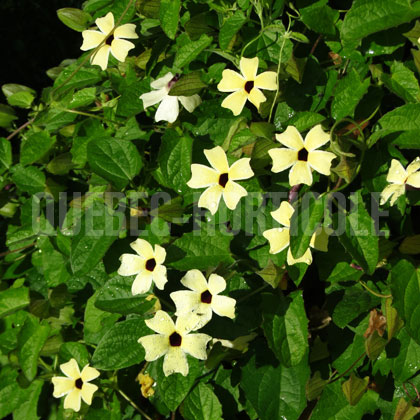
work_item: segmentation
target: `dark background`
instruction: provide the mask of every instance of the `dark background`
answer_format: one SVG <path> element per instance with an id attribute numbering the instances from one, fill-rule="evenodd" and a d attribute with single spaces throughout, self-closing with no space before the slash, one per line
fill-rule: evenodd
<path id="1" fill-rule="evenodd" d="M 79 57 L 82 40 L 81 34 L 65 26 L 58 18 L 56 13 L 57 9 L 68 7 L 80 8 L 83 2 L 82 0 L 0 0 L 0 38 L 2 47 L 0 71 L 0 85 L 7 83 L 16 83 L 28 86 L 39 92 L 43 88 L 53 84 L 45 73 L 49 68 L 57 66 L 63 59 Z M 0 102 L 5 103 L 5 98 L 1 92 Z"/>

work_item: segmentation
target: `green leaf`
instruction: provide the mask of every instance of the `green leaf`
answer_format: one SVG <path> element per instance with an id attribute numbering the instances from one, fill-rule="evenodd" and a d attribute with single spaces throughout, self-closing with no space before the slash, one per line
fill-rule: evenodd
<path id="1" fill-rule="evenodd" d="M 353 206 L 353 210 L 346 214 L 341 208 L 338 215 L 341 224 L 345 224 L 345 232 L 339 236 L 339 240 L 345 248 L 356 261 L 368 274 L 372 274 L 375 270 L 379 256 L 379 251 L 378 238 L 375 227 L 374 222 L 365 208 L 360 190 L 350 196 L 350 201 Z"/>
<path id="2" fill-rule="evenodd" d="M 0 104 L 0 127 L 7 128 L 11 125 L 12 121 L 16 120 L 18 118 L 15 114 L 14 109 L 4 104 Z"/>
<path id="3" fill-rule="evenodd" d="M 411 0 L 387 0 L 385 4 L 382 0 L 354 0 L 350 10 L 346 13 L 341 30 L 341 36 L 344 43 L 352 43 L 361 39 L 373 33 L 397 26 L 403 23 L 409 22 L 414 19 L 420 16 L 420 6 L 417 1 L 413 4 Z"/>
<path id="4" fill-rule="evenodd" d="M 76 360 L 79 366 L 80 370 L 87 364 L 89 363 L 89 354 L 85 346 L 78 342 L 66 342 L 61 345 L 59 352 L 59 356 L 63 363 L 68 361 L 73 358 Z"/>
<path id="5" fill-rule="evenodd" d="M 273 263 L 271 259 L 269 259 L 267 264 L 265 268 L 264 269 L 257 272 L 256 273 L 275 289 L 277 288 L 281 281 L 286 271 L 286 269 L 284 268 L 280 268 Z"/>
<path id="6" fill-rule="evenodd" d="M 5 365 L 7 366 L 3 366 L 0 372 L 0 417 L 5 418 L 21 404 L 24 400 L 22 397 L 22 393 L 17 381 L 16 381 L 18 374 L 17 370 L 13 369 L 10 365 Z"/>
<path id="7" fill-rule="evenodd" d="M 35 122 L 35 125 L 43 127 L 48 131 L 55 131 L 73 122 L 77 118 L 77 114 L 55 108 L 50 108 L 42 112 L 41 112 Z"/>
<path id="8" fill-rule="evenodd" d="M 169 96 L 191 96 L 198 93 L 203 88 L 207 87 L 207 85 L 201 81 L 200 72 L 196 71 L 183 76 L 176 82 L 169 92 Z"/>
<path id="9" fill-rule="evenodd" d="M 321 375 L 319 371 L 316 371 L 313 376 L 313 377 L 310 378 L 306 384 L 306 396 L 309 402 L 316 399 L 321 395 L 324 388 L 328 382 L 327 380 L 322 379 Z"/>
<path id="10" fill-rule="evenodd" d="M 318 198 L 314 193 L 309 193 L 304 196 L 300 206 L 298 206 L 292 216 L 290 223 L 290 246 L 292 254 L 296 259 L 302 257 L 307 250 L 313 234 L 317 228 L 319 226 L 324 214 L 324 208 L 325 202 L 324 198 Z"/>
<path id="11" fill-rule="evenodd" d="M 44 383 L 44 381 L 37 379 L 25 390 L 25 398 L 22 402 L 13 412 L 13 420 L 38 420 L 40 417 L 37 416 L 38 402 Z"/>
<path id="12" fill-rule="evenodd" d="M 211 267 L 215 267 L 222 263 L 230 264 L 234 261 L 231 255 L 230 248 L 230 243 L 232 239 L 232 235 L 225 233 L 224 234 L 218 230 L 212 231 L 204 225 L 199 231 L 194 231 L 189 233 L 185 233 L 182 237 L 174 241 L 172 245 L 168 248 L 167 264 L 175 269 L 184 271 L 195 268 L 200 270 L 205 270 Z"/>
<path id="13" fill-rule="evenodd" d="M 163 30 L 168 37 L 173 40 L 175 37 L 178 27 L 179 16 L 181 7 L 181 0 L 161 0 L 160 5 L 159 13 L 159 17 L 161 24 Z"/>
<path id="14" fill-rule="evenodd" d="M 188 65 L 192 61 L 206 48 L 211 44 L 213 38 L 206 35 L 207 34 L 202 34 L 197 41 L 191 41 L 186 44 L 181 46 L 177 51 L 175 56 L 174 65 L 175 68 L 181 69 Z"/>
<path id="15" fill-rule="evenodd" d="M 159 151 L 158 160 L 163 178 L 161 180 L 165 186 L 171 188 L 178 193 L 185 193 L 191 190 L 186 184 L 191 177 L 192 149 L 193 139 L 187 135 L 179 136 L 175 130 L 171 129 L 167 129 L 162 137 L 162 143 Z"/>
<path id="16" fill-rule="evenodd" d="M 99 67 L 89 66 L 80 68 L 77 72 L 71 79 L 67 81 L 67 80 L 77 67 L 77 62 L 63 69 L 59 76 L 57 78 L 54 83 L 54 88 L 58 89 L 57 92 L 58 93 L 65 90 L 76 89 L 84 87 L 91 87 L 101 80 L 101 71 Z M 59 90 L 58 88 L 66 82 Z"/>
<path id="17" fill-rule="evenodd" d="M 75 275 L 80 276 L 87 274 L 97 265 L 113 242 L 118 236 L 121 225 L 120 217 L 113 215 L 107 207 L 100 203 L 95 201 L 87 210 L 76 228 L 77 234 L 72 240 L 70 257 L 71 269 Z"/>
<path id="18" fill-rule="evenodd" d="M 0 291 L 0 318 L 4 317 L 29 305 L 29 289 L 25 287 L 20 287 L 18 288 L 11 288 L 4 290 Z"/>
<path id="19" fill-rule="evenodd" d="M 46 167 L 47 171 L 53 174 L 58 175 L 66 175 L 69 171 L 75 167 L 75 165 L 72 160 L 72 154 L 69 152 L 58 155 L 50 161 Z"/>
<path id="20" fill-rule="evenodd" d="M 157 19 L 159 16 L 160 0 L 139 0 L 136 6 L 141 14 L 149 18 Z"/>
<path id="21" fill-rule="evenodd" d="M 89 164 L 93 171 L 107 180 L 121 190 L 140 172 L 142 165 L 142 161 L 139 152 L 133 143 L 124 140 L 111 138 L 97 138 L 90 141 L 87 147 L 87 156 Z"/>
<path id="22" fill-rule="evenodd" d="M 200 383 L 192 390 L 185 400 L 183 406 L 183 414 L 186 420 L 220 420 L 222 417 L 222 406 L 210 386 L 206 384 Z"/>
<path id="23" fill-rule="evenodd" d="M 301 19 L 306 26 L 312 30 L 318 33 L 329 36 L 334 36 L 336 31 L 335 24 L 339 17 L 339 12 L 333 9 L 328 6 L 328 0 L 321 0 L 299 10 L 301 15 Z"/>
<path id="24" fill-rule="evenodd" d="M 16 106 L 22 108 L 30 108 L 31 105 L 35 97 L 33 93 L 28 91 L 21 91 L 12 95 L 7 98 L 8 103 L 12 106 Z"/>
<path id="25" fill-rule="evenodd" d="M 377 402 L 380 394 L 370 390 L 365 393 L 357 405 L 351 406 L 344 395 L 339 382 L 333 382 L 326 386 L 319 400 L 312 413 L 311 420 L 333 420 L 342 419 L 361 420 L 364 414 L 372 413 L 377 410 L 378 407 Z"/>
<path id="26" fill-rule="evenodd" d="M 411 103 L 418 103 L 420 100 L 420 89 L 418 81 L 413 72 L 402 63 L 396 61 L 391 64 L 391 75 L 384 73 L 381 74 L 381 80 L 388 88 L 390 90 L 400 97 L 406 102 Z"/>
<path id="27" fill-rule="evenodd" d="M 35 94 L 34 90 L 26 86 L 18 84 L 11 83 L 9 84 L 3 84 L 1 88 L 3 93 L 4 94 L 6 98 L 8 98 L 19 92 L 29 92 Z"/>
<path id="28" fill-rule="evenodd" d="M 240 385 L 244 392 L 246 397 L 251 403 L 261 420 L 269 420 L 285 418 L 288 420 L 298 420 L 300 415 L 306 406 L 305 385 L 310 376 L 310 371 L 306 361 L 294 367 L 286 367 L 279 363 L 275 367 L 269 364 L 264 364 L 264 358 L 267 351 L 265 345 L 260 353 L 261 361 L 257 361 L 257 357 L 254 354 L 242 370 L 242 377 Z"/>
<path id="29" fill-rule="evenodd" d="M 308 321 L 306 317 L 302 292 L 296 291 L 287 296 L 264 293 L 262 297 L 263 330 L 268 342 L 269 346 L 281 363 L 286 366 L 294 366 L 299 365 L 308 353 Z"/>
<path id="30" fill-rule="evenodd" d="M 339 120 L 347 116 L 353 116 L 355 108 L 365 94 L 367 93 L 370 83 L 368 78 L 363 81 L 362 82 L 356 69 L 352 68 L 346 76 L 337 83 L 334 92 L 334 98 L 331 105 L 331 113 L 334 119 Z"/>
<path id="31" fill-rule="evenodd" d="M 12 150 L 10 141 L 3 137 L 0 137 L 0 173 L 4 172 L 5 170 L 9 169 L 12 164 Z"/>
<path id="32" fill-rule="evenodd" d="M 236 34 L 241 28 L 247 20 L 246 16 L 244 14 L 241 10 L 236 10 L 235 13 L 226 19 L 219 31 L 219 44 L 221 49 L 224 50 L 228 49 L 228 47 L 233 38 Z"/>
<path id="33" fill-rule="evenodd" d="M 85 88 L 78 91 L 73 94 L 69 103 L 68 107 L 72 109 L 89 105 L 95 101 L 96 97 L 96 88 L 94 87 L 87 87 L 89 88 Z"/>
<path id="34" fill-rule="evenodd" d="M 30 135 L 29 137 L 22 141 L 20 151 L 20 163 L 23 165 L 29 165 L 42 159 L 51 149 L 55 143 L 56 139 L 55 137 L 50 137 L 48 133 L 44 131 Z"/>
<path id="35" fill-rule="evenodd" d="M 61 22 L 70 28 L 76 31 L 81 32 L 87 28 L 92 17 L 87 13 L 79 9 L 73 8 L 63 8 L 57 10 L 57 15 Z"/>
<path id="36" fill-rule="evenodd" d="M 38 360 L 39 354 L 49 335 L 50 327 L 48 323 L 46 322 L 39 323 L 38 319 L 32 316 L 27 318 L 18 336 L 18 359 L 23 372 L 28 381 L 32 381 L 35 377 L 37 373 Z"/>
<path id="37" fill-rule="evenodd" d="M 416 416 L 420 411 L 420 407 L 414 407 L 410 401 L 407 402 L 403 397 L 401 397 L 396 408 L 394 419 L 395 420 L 410 420 Z"/>
<path id="38" fill-rule="evenodd" d="M 100 309 L 105 311 L 125 315 L 132 313 L 143 314 L 149 310 L 154 306 L 156 299 L 146 300 L 145 298 L 149 295 L 132 295 L 131 288 L 133 281 L 133 277 L 122 277 L 118 275 L 109 280 L 99 291 L 97 298 L 95 302 L 95 306 Z"/>
<path id="39" fill-rule="evenodd" d="M 102 370 L 110 370 L 123 369 L 138 364 L 144 360 L 145 353 L 142 345 L 138 341 L 139 338 L 149 334 L 151 330 L 145 325 L 144 320 L 138 318 L 126 320 L 115 324 L 103 337 L 98 344 L 92 358 L 92 365 L 96 368 Z"/>
<path id="40" fill-rule="evenodd" d="M 362 379 L 357 377 L 352 371 L 349 379 L 342 384 L 342 389 L 345 396 L 351 406 L 355 405 L 360 401 L 367 389 L 369 382 L 369 377 L 367 376 Z"/>
<path id="41" fill-rule="evenodd" d="M 393 304 L 401 317 L 405 323 L 405 328 L 411 337 L 420 345 L 420 315 L 420 305 L 418 300 L 416 297 L 420 292 L 420 277 L 419 272 L 409 260 L 402 259 L 394 266 L 391 272 L 391 289 L 393 297 Z"/>

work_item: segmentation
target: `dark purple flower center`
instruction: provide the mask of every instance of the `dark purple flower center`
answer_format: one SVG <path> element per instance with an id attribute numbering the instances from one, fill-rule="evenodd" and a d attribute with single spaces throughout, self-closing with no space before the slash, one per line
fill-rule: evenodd
<path id="1" fill-rule="evenodd" d="M 212 301 L 212 294 L 207 290 L 201 293 L 201 302 L 203 303 L 210 304 Z"/>
<path id="2" fill-rule="evenodd" d="M 302 148 L 298 153 L 298 160 L 301 161 L 305 161 L 305 163 L 308 159 L 308 151 L 304 148 Z"/>
<path id="3" fill-rule="evenodd" d="M 145 268 L 147 269 L 147 270 L 152 272 L 155 269 L 156 265 L 156 260 L 153 258 L 146 260 Z"/>
<path id="4" fill-rule="evenodd" d="M 107 39 L 105 43 L 108 45 L 112 45 L 111 44 L 114 39 L 114 35 L 112 33 Z"/>
<path id="5" fill-rule="evenodd" d="M 224 173 L 219 176 L 219 180 L 218 182 L 220 186 L 224 188 L 226 185 L 229 179 L 228 173 Z"/>
<path id="6" fill-rule="evenodd" d="M 83 380 L 80 378 L 78 378 L 75 382 L 75 387 L 78 389 L 82 389 L 83 384 Z"/>
<path id="7" fill-rule="evenodd" d="M 170 335 L 169 339 L 170 345 L 173 347 L 177 347 L 181 346 L 182 340 L 182 339 L 181 335 L 176 332 L 174 332 Z"/>
<path id="8" fill-rule="evenodd" d="M 169 81 L 168 86 L 169 89 L 171 89 L 176 82 L 180 79 L 181 75 L 178 73 L 176 73 L 173 78 Z"/>
<path id="9" fill-rule="evenodd" d="M 254 86 L 254 81 L 247 81 L 245 84 L 244 88 L 245 90 L 248 94 L 250 93 Z"/>

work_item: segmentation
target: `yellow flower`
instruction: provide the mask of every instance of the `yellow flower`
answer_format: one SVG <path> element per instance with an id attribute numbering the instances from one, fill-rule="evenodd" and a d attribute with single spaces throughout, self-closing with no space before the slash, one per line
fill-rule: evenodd
<path id="1" fill-rule="evenodd" d="M 390 184 L 382 191 L 380 201 L 381 205 L 385 204 L 387 200 L 391 197 L 390 205 L 392 206 L 400 196 L 405 193 L 406 185 L 409 185 L 416 188 L 420 188 L 420 157 L 418 157 L 408 165 L 407 169 L 404 168 L 398 160 L 394 159 L 391 161 L 391 165 L 386 179 Z"/>
<path id="2" fill-rule="evenodd" d="M 277 254 L 290 245 L 290 220 L 295 210 L 287 201 L 283 201 L 280 206 L 276 211 L 271 212 L 272 217 L 284 227 L 270 229 L 263 232 L 263 236 L 269 241 L 271 254 Z M 318 228 L 311 238 L 310 247 L 326 252 L 328 249 L 328 232 L 322 228 Z M 301 258 L 294 258 L 289 247 L 287 255 L 287 263 L 289 266 L 297 263 L 304 263 L 310 265 L 312 262 L 312 255 L 309 247 Z"/>
<path id="3" fill-rule="evenodd" d="M 126 276 L 137 275 L 132 285 L 132 293 L 133 295 L 146 293 L 153 283 L 162 291 L 167 281 L 167 271 L 166 267 L 162 265 L 166 257 L 166 252 L 164 248 L 158 245 L 153 248 L 150 243 L 140 238 L 130 244 L 131 248 L 139 255 L 131 254 L 122 254 L 120 258 L 121 265 L 117 273 L 122 276 Z"/>
<path id="4" fill-rule="evenodd" d="M 225 316 L 232 319 L 235 315 L 235 308 L 236 300 L 227 296 L 219 295 L 219 293 L 226 289 L 226 281 L 220 276 L 215 274 L 211 274 L 207 283 L 203 274 L 198 269 L 194 269 L 187 272 L 185 276 L 181 279 L 181 283 L 191 291 L 182 290 L 171 293 L 170 295 L 176 306 L 176 316 L 188 316 L 194 330 L 198 329 L 204 326 L 212 317 L 213 312 L 220 316 Z"/>
<path id="5" fill-rule="evenodd" d="M 83 369 L 81 373 L 80 371 L 77 362 L 73 357 L 69 362 L 60 365 L 60 369 L 67 377 L 53 377 L 52 382 L 54 386 L 53 397 L 58 398 L 66 395 L 64 402 L 64 409 L 71 409 L 77 412 L 80 410 L 81 404 L 81 398 L 86 404 L 91 405 L 93 395 L 98 388 L 96 385 L 88 383 L 100 375 L 99 371 L 87 365 Z"/>
<path id="6" fill-rule="evenodd" d="M 221 105 L 223 107 L 231 109 L 235 116 L 240 114 L 244 106 L 247 99 L 258 108 L 262 102 L 266 102 L 266 98 L 260 89 L 273 90 L 277 90 L 277 76 L 275 72 L 269 71 L 257 75 L 259 61 L 258 57 L 250 59 L 242 57 L 240 61 L 240 68 L 242 75 L 232 70 L 227 69 L 223 71 L 221 80 L 217 87 L 220 92 L 234 92 L 225 98 Z"/>
<path id="7" fill-rule="evenodd" d="M 184 376 L 188 375 L 189 368 L 186 356 L 188 354 L 198 359 L 203 360 L 207 359 L 206 345 L 212 338 L 208 335 L 199 333 L 195 334 L 189 334 L 190 330 L 189 323 L 186 317 L 178 317 L 175 324 L 166 312 L 162 311 L 158 311 L 153 318 L 146 320 L 145 323 L 149 328 L 158 333 L 142 337 L 138 341 L 144 348 L 146 353 L 145 358 L 146 361 L 154 361 L 164 355 L 163 371 L 166 376 L 176 373 L 180 373 Z"/>
<path id="8" fill-rule="evenodd" d="M 105 17 L 98 18 L 95 22 L 99 30 L 99 31 L 90 29 L 82 32 L 83 42 L 80 50 L 87 51 L 96 48 L 107 38 L 106 42 L 102 45 L 96 53 L 92 55 L 90 60 L 92 65 L 99 65 L 104 70 L 107 68 L 109 55 L 110 51 L 119 62 L 124 62 L 129 51 L 135 47 L 133 43 L 126 40 L 123 38 L 134 39 L 139 38 L 135 31 L 135 24 L 126 24 L 116 27 L 115 26 L 113 13 L 109 12 Z"/>
<path id="9" fill-rule="evenodd" d="M 227 207 L 232 210 L 235 209 L 240 199 L 247 195 L 247 191 L 241 186 L 233 181 L 248 179 L 254 175 L 249 163 L 251 159 L 247 158 L 240 159 L 229 167 L 226 154 L 219 145 L 212 149 L 204 150 L 204 153 L 212 168 L 199 164 L 191 164 L 192 177 L 187 184 L 190 188 L 207 188 L 201 195 L 198 202 L 198 206 L 206 208 L 214 215 L 218 208 L 222 195 Z"/>
<path id="10" fill-rule="evenodd" d="M 313 181 L 312 173 L 312 169 L 324 175 L 330 175 L 331 161 L 337 156 L 333 153 L 324 151 L 316 150 L 330 140 L 330 136 L 322 130 L 321 125 L 317 125 L 308 132 L 304 141 L 295 126 L 289 126 L 283 134 L 276 134 L 276 139 L 287 148 L 275 148 L 268 151 L 273 161 L 272 171 L 276 173 L 283 171 L 291 167 L 289 174 L 289 182 L 291 186 L 302 184 L 311 185 Z"/>

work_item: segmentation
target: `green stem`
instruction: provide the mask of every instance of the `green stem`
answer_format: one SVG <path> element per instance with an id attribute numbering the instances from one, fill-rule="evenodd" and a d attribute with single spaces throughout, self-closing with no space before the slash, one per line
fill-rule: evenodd
<path id="1" fill-rule="evenodd" d="M 266 283 L 264 285 L 254 290 L 245 296 L 237 300 L 237 303 L 240 303 L 252 296 L 267 288 L 269 285 L 270 284 Z"/>
<path id="2" fill-rule="evenodd" d="M 367 291 L 373 295 L 378 297 L 381 298 L 391 298 L 392 296 L 391 294 L 387 295 L 384 295 L 376 292 L 369 288 L 363 281 L 359 280 L 359 282 Z"/>
<path id="3" fill-rule="evenodd" d="M 365 357 L 366 353 L 364 352 L 354 361 L 350 367 L 341 374 L 335 378 L 334 379 L 330 378 L 328 381 L 328 383 L 332 383 L 342 378 L 343 377 L 354 368 L 354 367 L 361 359 Z"/>
<path id="4" fill-rule="evenodd" d="M 139 407 L 131 400 L 129 396 L 127 396 L 124 392 L 119 389 L 116 390 L 121 394 L 121 396 L 129 402 L 140 414 L 148 420 L 154 420 L 149 416 Z"/>

